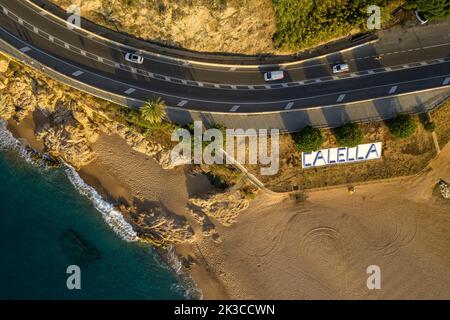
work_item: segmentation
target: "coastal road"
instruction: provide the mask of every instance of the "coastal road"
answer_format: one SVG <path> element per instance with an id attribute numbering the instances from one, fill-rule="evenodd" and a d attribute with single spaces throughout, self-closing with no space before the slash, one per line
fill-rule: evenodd
<path id="1" fill-rule="evenodd" d="M 405 31 L 400 40 L 398 34 L 384 31 L 379 42 L 318 58 L 272 66 L 248 66 L 192 63 L 181 59 L 172 59 L 147 52 L 140 51 L 145 58 L 144 65 L 135 65 L 124 61 L 124 53 L 133 50 L 126 46 L 75 28 L 68 28 L 64 21 L 25 0 L 0 0 L 0 37 L 19 50 L 48 67 L 78 81 L 111 93 L 142 101 L 158 96 L 165 100 L 168 106 L 191 110 L 225 113 L 253 113 L 276 112 L 317 107 L 397 95 L 422 90 L 445 87 L 450 85 L 450 26 L 449 21 L 434 25 L 416 27 Z M 275 83 L 265 83 L 262 75 L 266 70 L 285 69 L 286 76 L 283 81 Z M 349 62 L 351 73 L 333 76 L 331 66 L 338 62 Z M 379 62 L 376 56 L 383 57 Z"/>

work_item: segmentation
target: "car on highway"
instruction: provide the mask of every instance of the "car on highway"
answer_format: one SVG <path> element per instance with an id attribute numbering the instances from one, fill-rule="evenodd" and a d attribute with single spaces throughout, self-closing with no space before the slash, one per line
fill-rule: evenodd
<path id="1" fill-rule="evenodd" d="M 281 80 L 284 79 L 284 72 L 280 70 L 281 71 L 272 71 L 264 73 L 264 80 L 268 82 L 271 81 Z"/>
<path id="2" fill-rule="evenodd" d="M 144 60 L 145 59 L 141 56 L 135 53 L 127 52 L 125 55 L 125 60 L 130 62 L 138 64 L 142 64 Z"/>
<path id="3" fill-rule="evenodd" d="M 349 65 L 345 63 L 340 63 L 342 64 L 338 64 L 334 65 L 332 69 L 333 69 L 333 73 L 340 73 L 349 71 Z"/>
<path id="4" fill-rule="evenodd" d="M 416 10 L 415 9 L 414 14 L 416 18 L 422 25 L 427 23 L 428 21 L 424 14 L 418 10 Z"/>

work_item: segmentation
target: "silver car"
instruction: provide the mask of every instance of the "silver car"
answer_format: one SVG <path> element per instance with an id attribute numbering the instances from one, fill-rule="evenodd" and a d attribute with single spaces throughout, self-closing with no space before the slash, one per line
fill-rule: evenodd
<path id="1" fill-rule="evenodd" d="M 142 64 L 144 60 L 145 59 L 141 56 L 135 53 L 131 53 L 129 52 L 125 54 L 125 60 L 130 62 L 138 64 Z"/>
<path id="2" fill-rule="evenodd" d="M 334 65 L 332 69 L 333 69 L 333 73 L 340 73 L 349 71 L 349 65 L 345 63 L 341 63 L 343 64 L 338 64 Z"/>
<path id="3" fill-rule="evenodd" d="M 272 71 L 264 73 L 264 80 L 268 82 L 271 81 L 281 80 L 284 79 L 284 72 L 280 70 L 278 71 Z"/>

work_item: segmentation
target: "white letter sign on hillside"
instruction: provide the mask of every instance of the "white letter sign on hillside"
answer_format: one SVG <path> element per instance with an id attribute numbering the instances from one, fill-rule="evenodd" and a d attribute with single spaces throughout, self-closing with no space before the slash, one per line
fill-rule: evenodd
<path id="1" fill-rule="evenodd" d="M 382 142 L 375 142 L 377 143 L 362 144 L 355 147 L 344 147 L 325 149 L 313 152 L 302 152 L 302 168 L 316 167 L 320 166 L 347 163 L 377 159 L 381 159 L 382 147 Z"/>

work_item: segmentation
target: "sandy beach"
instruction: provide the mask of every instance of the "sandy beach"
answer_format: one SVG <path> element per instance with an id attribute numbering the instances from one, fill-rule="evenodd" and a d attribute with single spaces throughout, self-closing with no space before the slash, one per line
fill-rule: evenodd
<path id="1" fill-rule="evenodd" d="M 450 181 L 450 146 L 446 146 L 439 157 L 422 174 L 391 182 L 381 182 L 356 186 L 356 193 L 350 195 L 344 187 L 308 192 L 304 201 L 294 201 L 285 196 L 274 196 L 260 192 L 247 210 L 243 211 L 238 218 L 238 222 L 230 227 L 224 227 L 212 218 L 222 242 L 213 242 L 210 237 L 202 237 L 201 227 L 195 221 L 187 208 L 189 197 L 209 191 L 212 187 L 204 176 L 191 174 L 187 167 L 165 170 L 154 160 L 133 150 L 119 136 L 102 134 L 92 147 L 98 158 L 80 170 L 80 175 L 111 202 L 139 206 L 142 211 L 159 204 L 170 214 L 185 217 L 195 232 L 193 242 L 175 245 L 177 253 L 185 257 L 191 256 L 194 262 L 190 273 L 206 299 L 432 299 L 450 299 L 450 202 L 439 197 L 435 187 L 438 177 Z M 10 123 L 10 129 L 15 135 L 27 139 L 32 146 L 39 147 L 32 134 L 34 123 L 26 119 L 18 126 Z M 382 286 L 380 290 L 368 290 L 366 284 L 367 277 L 366 268 L 370 265 L 379 265 L 382 273 Z"/>
<path id="2" fill-rule="evenodd" d="M 197 247 L 197 256 L 203 256 L 210 267 L 210 271 L 217 276 L 229 296 L 239 299 L 450 299 L 450 202 L 439 197 L 434 187 L 438 178 L 450 179 L 450 146 L 447 146 L 426 172 L 400 181 L 388 183 L 377 183 L 356 187 L 356 193 L 351 195 L 343 188 L 309 192 L 306 201 L 297 203 L 291 200 L 261 194 L 247 211 L 243 212 L 235 226 L 222 231 L 223 242 L 218 245 L 202 240 Z M 370 265 L 378 265 L 381 269 L 381 290 L 368 290 L 366 268 Z"/>

